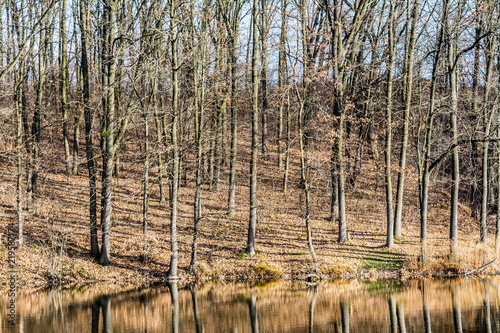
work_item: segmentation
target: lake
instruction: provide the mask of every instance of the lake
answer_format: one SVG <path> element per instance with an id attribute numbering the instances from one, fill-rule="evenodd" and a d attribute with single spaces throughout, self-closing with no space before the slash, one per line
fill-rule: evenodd
<path id="1" fill-rule="evenodd" d="M 359 280 L 327 281 L 314 286 L 309 286 L 301 282 L 280 281 L 253 283 L 207 283 L 195 285 L 174 284 L 144 288 L 129 287 L 121 288 L 110 285 L 94 285 L 71 289 L 18 294 L 15 299 L 16 317 L 14 326 L 8 322 L 8 309 L 9 299 L 5 293 L 1 295 L 1 332 L 150 332 L 285 332 L 453 332 L 500 332 L 500 278 L 494 277 L 485 280 L 467 279 L 387 280 Z"/>

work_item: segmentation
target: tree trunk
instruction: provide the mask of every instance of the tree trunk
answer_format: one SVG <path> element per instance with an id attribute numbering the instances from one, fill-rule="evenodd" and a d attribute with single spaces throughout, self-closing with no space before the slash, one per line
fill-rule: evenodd
<path id="1" fill-rule="evenodd" d="M 178 191 L 179 173 L 179 147 L 177 137 L 177 126 L 179 113 L 178 102 L 179 89 L 178 74 L 179 69 L 178 58 L 177 33 L 174 23 L 177 17 L 175 12 L 176 6 L 176 0 L 171 0 L 170 5 L 170 23 L 171 41 L 170 39 L 172 56 L 171 60 L 172 66 L 172 111 L 171 134 L 171 141 L 173 154 L 172 158 L 173 164 L 170 179 L 170 198 L 171 214 L 170 218 L 171 222 L 171 254 L 170 265 L 167 278 L 170 280 L 177 280 L 178 249 L 177 238 Z"/>
<path id="2" fill-rule="evenodd" d="M 262 141 L 261 148 L 263 157 L 266 157 L 268 150 L 268 107 L 267 84 L 267 48 L 268 30 L 269 32 L 268 23 L 268 15 L 267 0 L 260 0 L 261 8 L 260 12 L 261 30 L 260 38 L 261 44 L 261 74 L 262 104 L 262 129 L 261 133 L 262 137 Z M 256 25 L 252 28 L 256 29 Z M 254 76 L 252 75 L 252 81 Z"/>
<path id="3" fill-rule="evenodd" d="M 82 83 L 83 89 L 81 99 L 82 106 L 84 110 L 85 126 L 86 154 L 88 172 L 89 172 L 89 191 L 90 237 L 91 256 L 96 259 L 99 257 L 99 248 L 97 234 L 97 221 L 96 180 L 96 174 L 93 147 L 92 138 L 92 112 L 89 104 L 90 94 L 89 71 L 89 67 L 87 55 L 87 18 L 88 20 L 87 4 L 87 0 L 80 0 L 80 25 L 81 41 L 82 45 L 81 50 L 81 59 Z"/>
<path id="4" fill-rule="evenodd" d="M 47 54 L 48 50 L 47 45 L 47 40 L 45 32 L 46 25 L 45 23 L 40 32 L 40 48 L 38 65 L 39 77 L 37 89 L 35 107 L 31 131 L 31 139 L 28 141 L 33 141 L 32 149 L 31 178 L 26 180 L 31 183 L 31 189 L 30 193 L 31 197 L 28 201 L 30 203 L 28 210 L 36 209 L 37 205 L 37 194 L 39 169 L 40 141 L 41 137 L 40 133 L 41 129 L 41 118 L 43 98 L 43 94 L 46 77 L 46 70 L 45 66 L 47 59 Z"/>
<path id="5" fill-rule="evenodd" d="M 490 101 L 493 82 L 494 62 L 494 53 L 497 47 L 496 36 L 492 34 L 488 36 L 485 49 L 486 57 L 486 76 L 484 84 L 484 102 L 483 109 L 484 131 L 485 138 L 489 138 L 491 125 L 494 113 L 496 107 L 492 101 Z M 480 238 L 486 248 L 487 243 L 487 234 L 488 202 L 488 168 L 488 162 L 489 142 L 487 139 L 483 144 L 482 178 L 482 194 L 480 222 Z M 487 15 L 487 25 L 491 26 L 490 21 L 491 15 Z"/>
<path id="6" fill-rule="evenodd" d="M 394 245 L 394 229 L 392 193 L 391 155 L 392 133 L 392 86 L 394 62 L 395 53 L 394 46 L 394 33 L 393 29 L 394 23 L 394 2 L 390 0 L 389 21 L 389 46 L 388 44 L 389 61 L 387 65 L 387 89 L 386 112 L 386 138 L 385 161 L 385 174 L 386 196 L 386 207 L 387 229 L 386 245 L 390 250 Z"/>
<path id="7" fill-rule="evenodd" d="M 147 250 L 147 231 L 148 227 L 149 189 L 149 129 L 148 105 L 143 109 L 144 127 L 145 134 L 144 143 L 144 158 L 143 181 L 143 245 L 143 251 L 142 258 L 144 262 L 148 259 Z M 156 86 L 155 85 L 154 79 L 152 79 L 151 86 L 152 87 Z M 147 89 L 144 86 L 143 89 Z"/>
<path id="8" fill-rule="evenodd" d="M 234 4 L 236 11 L 232 21 L 232 30 L 230 47 L 231 73 L 231 92 L 230 96 L 231 104 L 231 137 L 230 160 L 230 177 L 229 184 L 228 207 L 228 216 L 230 217 L 234 216 L 235 204 L 236 178 L 236 165 L 237 143 L 237 84 L 237 58 L 238 36 L 240 17 L 240 12 L 241 8 L 239 0 L 235 0 Z"/>
<path id="9" fill-rule="evenodd" d="M 405 58 L 406 62 L 404 66 L 406 82 L 405 83 L 404 100 L 405 106 L 404 111 L 402 144 L 400 153 L 398 179 L 397 186 L 395 215 L 394 222 L 394 237 L 401 237 L 402 221 L 402 212 L 403 206 L 406 160 L 409 132 L 409 126 L 413 80 L 414 55 L 416 40 L 416 27 L 418 23 L 418 17 L 420 0 L 415 0 L 411 12 L 411 19 L 407 20 L 408 24 L 411 20 L 411 27 L 410 38 L 407 45 L 406 51 L 407 55 Z"/>
<path id="10" fill-rule="evenodd" d="M 24 71 L 24 59 L 21 63 L 19 73 L 16 77 L 15 81 L 17 88 L 14 94 L 16 110 L 16 149 L 17 165 L 16 198 L 17 223 L 18 225 L 18 238 L 19 248 L 22 248 L 23 244 L 23 227 L 24 223 L 23 214 L 23 208 L 22 204 L 23 200 L 22 179 L 23 167 L 22 159 L 23 135 L 22 103 L 21 96 L 22 84 L 17 83 L 22 79 Z"/>
<path id="11" fill-rule="evenodd" d="M 459 158 L 458 149 L 454 147 L 452 154 L 452 182 L 450 204 L 450 236 L 451 258 L 458 258 L 458 200 L 460 176 L 459 163 Z M 457 51 L 458 45 L 458 32 L 455 36 L 448 44 L 448 74 L 450 86 L 451 98 L 451 108 L 450 121 L 452 136 L 452 145 L 457 145 L 458 140 L 457 125 L 458 101 L 458 86 L 457 81 L 458 77 L 457 68 L 453 66 Z M 455 32 L 460 29 L 460 25 L 449 26 L 447 20 L 447 33 L 451 36 L 452 28 Z M 461 7 L 462 1 L 460 1 L 457 14 L 458 18 L 456 23 L 459 24 L 461 16 Z"/>
<path id="12" fill-rule="evenodd" d="M 419 163 L 419 187 L 420 209 L 420 213 L 421 231 L 420 235 L 421 245 L 421 262 L 424 267 L 427 263 L 427 226 L 428 204 L 428 190 L 430 178 L 430 165 L 433 121 L 435 110 L 435 96 L 438 71 L 440 67 L 442 46 L 445 36 L 445 23 L 447 20 L 447 9 L 449 4 L 449 0 L 444 0 L 444 7 L 441 22 L 441 26 L 437 42 L 432 73 L 430 92 L 429 104 L 425 121 L 425 131 L 423 159 Z"/>
<path id="13" fill-rule="evenodd" d="M 279 170 L 282 170 L 283 166 L 283 119 L 284 93 L 283 89 L 284 79 L 284 73 L 286 58 L 286 40 L 287 22 L 286 18 L 287 0 L 281 0 L 281 27 L 279 43 L 278 75 L 278 91 L 280 95 L 280 99 L 278 119 L 278 134 L 277 138 L 278 150 L 278 166 Z"/>
<path id="14" fill-rule="evenodd" d="M 62 116 L 63 136 L 66 167 L 66 173 L 70 174 L 72 170 L 71 165 L 71 157 L 68 136 L 68 112 L 67 97 L 68 75 L 69 70 L 68 66 L 67 53 L 68 53 L 67 46 L 66 17 L 66 8 L 67 0 L 61 0 L 60 27 L 60 53 L 60 72 L 61 106 Z"/>
<path id="15" fill-rule="evenodd" d="M 197 255 L 197 242 L 199 230 L 199 224 L 202 216 L 201 207 L 201 194 L 202 172 L 203 144 L 204 105 L 205 103 L 205 62 L 206 46 L 203 41 L 200 47 L 201 55 L 201 60 L 196 52 L 195 59 L 194 85 L 195 93 L 195 103 L 194 107 L 195 111 L 195 115 L 194 119 L 195 123 L 196 166 L 196 179 L 194 205 L 194 225 L 191 261 L 189 270 L 196 275 Z M 205 38 L 205 34 L 207 22 L 207 17 L 204 15 L 202 25 L 202 38 Z M 197 320 L 197 330 L 199 326 Z M 200 75 L 200 80 L 197 76 Z"/>
<path id="16" fill-rule="evenodd" d="M 290 158 L 291 136 L 291 122 L 290 101 L 289 92 L 287 92 L 286 116 L 287 121 L 286 124 L 286 143 L 285 148 L 286 146 L 285 155 L 285 167 L 283 179 L 283 191 L 286 195 L 288 185 L 289 167 Z"/>
<path id="17" fill-rule="evenodd" d="M 115 147 L 115 125 L 115 57 L 114 52 L 115 22 L 116 2 L 113 0 L 104 0 L 103 25 L 102 67 L 103 68 L 102 79 L 102 83 L 105 90 L 103 98 L 105 114 L 103 131 L 101 135 L 103 143 L 103 180 L 102 189 L 103 197 L 101 211 L 102 243 L 100 258 L 100 263 L 107 266 L 110 262 L 110 236 L 112 217 L 112 196 L 113 174 Z"/>
<path id="18" fill-rule="evenodd" d="M 253 0 L 252 13 L 252 29 L 253 33 L 252 44 L 252 142 L 251 151 L 250 174 L 250 202 L 249 225 L 246 252 L 249 256 L 255 255 L 255 233 L 257 221 L 257 210 L 258 206 L 257 199 L 257 160 L 258 138 L 258 117 L 259 113 L 258 96 L 258 83 L 257 60 L 258 53 L 257 24 L 257 15 L 258 9 L 257 4 L 257 0 Z"/>

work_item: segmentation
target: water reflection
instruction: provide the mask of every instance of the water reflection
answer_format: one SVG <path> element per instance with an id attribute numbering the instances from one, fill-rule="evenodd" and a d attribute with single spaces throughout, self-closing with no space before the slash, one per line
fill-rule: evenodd
<path id="1" fill-rule="evenodd" d="M 235 332 L 239 333 L 280 332 L 290 333 L 301 332 L 319 333 L 324 332 L 440 332 L 500 332 L 500 278 L 484 281 L 469 280 L 383 281 L 349 281 L 327 282 L 313 286 L 281 281 L 258 285 L 230 284 L 179 285 L 175 283 L 144 289 L 129 288 L 125 290 L 99 285 L 73 290 L 57 290 L 21 295 L 16 298 L 17 318 L 14 332 L 90 332 L 94 333 L 127 332 Z M 0 295 L 1 309 L 0 332 L 10 331 L 6 308 L 8 300 L 7 295 Z"/>

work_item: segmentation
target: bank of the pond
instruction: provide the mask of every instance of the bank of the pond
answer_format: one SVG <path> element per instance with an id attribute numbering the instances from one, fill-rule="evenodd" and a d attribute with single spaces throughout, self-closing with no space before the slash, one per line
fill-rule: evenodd
<path id="1" fill-rule="evenodd" d="M 161 284 L 167 281 L 168 266 L 154 261 L 141 262 L 138 258 L 128 258 L 125 254 L 120 256 L 108 266 L 102 266 L 86 255 L 66 253 L 49 253 L 46 247 L 27 244 L 22 250 L 17 251 L 14 271 L 16 288 L 28 290 L 58 286 L 68 286 L 77 287 L 90 284 L 105 283 L 121 286 L 140 286 Z M 247 282 L 278 279 L 283 280 L 302 280 L 313 266 L 305 253 L 302 258 L 282 261 L 260 252 L 253 258 L 220 258 L 211 262 L 201 259 L 198 264 L 198 274 L 194 275 L 188 272 L 182 265 L 179 271 L 179 282 L 184 283 L 192 282 L 221 281 L 226 282 L 243 281 Z M 472 270 L 473 266 L 467 267 L 458 262 L 439 262 L 434 258 L 430 261 L 428 270 L 418 266 L 418 261 L 413 268 L 411 259 L 405 261 L 402 256 L 394 254 L 390 259 L 378 261 L 375 267 L 375 261 L 362 258 L 354 259 L 344 264 L 340 264 L 320 258 L 317 271 L 323 280 L 340 279 L 403 279 L 429 277 L 453 277 Z M 8 253 L 4 248 L 0 253 L 3 263 L 1 271 L 1 284 L 0 293 L 7 292 L 10 287 L 9 281 L 13 271 L 9 269 L 6 257 Z M 499 265 L 493 264 L 478 271 L 479 275 L 498 274 Z M 395 268 L 393 261 L 400 263 L 400 267 Z"/>

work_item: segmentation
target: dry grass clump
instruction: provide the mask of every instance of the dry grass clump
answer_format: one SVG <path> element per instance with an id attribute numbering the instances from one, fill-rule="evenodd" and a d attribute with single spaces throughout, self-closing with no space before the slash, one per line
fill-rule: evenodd
<path id="1" fill-rule="evenodd" d="M 261 263 L 255 267 L 255 271 L 260 278 L 267 278 L 271 279 L 281 277 L 283 273 L 281 267 L 271 263 Z"/>

